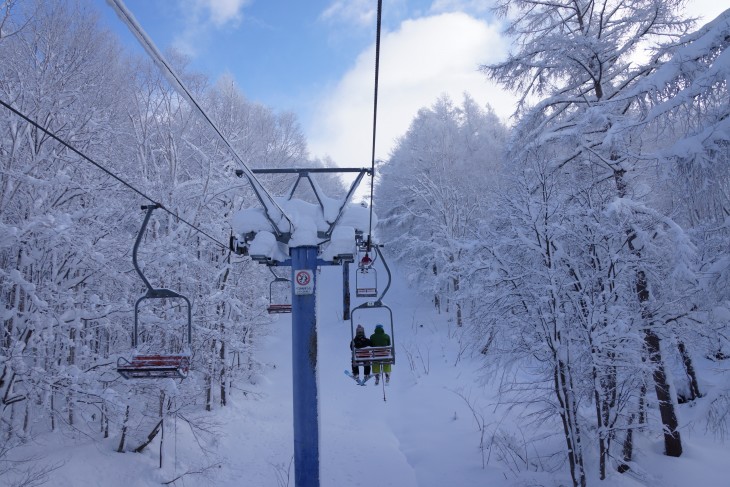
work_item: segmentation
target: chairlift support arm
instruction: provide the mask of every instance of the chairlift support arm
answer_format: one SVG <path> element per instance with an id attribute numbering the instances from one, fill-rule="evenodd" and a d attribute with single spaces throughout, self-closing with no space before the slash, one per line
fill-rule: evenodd
<path id="1" fill-rule="evenodd" d="M 338 210 L 337 216 L 333 222 L 329 222 L 329 228 L 324 234 L 325 239 L 331 238 L 332 233 L 343 215 L 345 207 L 351 199 L 364 176 L 368 174 L 372 176 L 373 172 L 372 168 L 274 168 L 270 169 L 253 169 L 251 173 L 258 174 L 298 174 L 297 179 L 289 191 L 287 200 L 291 200 L 302 178 L 308 179 L 320 207 L 324 213 L 324 206 L 321 197 L 309 175 L 318 173 L 322 174 L 355 173 L 359 173 L 351 185 L 348 192 Z M 236 175 L 240 177 L 243 175 L 243 170 L 237 170 Z"/>

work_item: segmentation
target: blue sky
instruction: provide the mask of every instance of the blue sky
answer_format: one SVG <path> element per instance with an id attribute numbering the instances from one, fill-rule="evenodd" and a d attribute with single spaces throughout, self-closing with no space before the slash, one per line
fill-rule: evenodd
<path id="1" fill-rule="evenodd" d="M 329 5 L 330 1 L 238 0 L 218 1 L 126 0 L 125 3 L 158 47 L 164 49 L 172 45 L 191 57 L 193 68 L 207 73 L 214 80 L 225 72 L 233 75 L 238 85 L 249 98 L 279 109 L 301 105 L 308 94 L 336 81 L 343 74 L 352 58 L 371 40 L 375 25 L 357 25 L 353 29 L 327 20 L 323 15 Z M 104 0 L 98 1 L 108 25 L 127 39 L 126 28 L 116 17 Z"/>
<path id="2" fill-rule="evenodd" d="M 190 56 L 192 68 L 208 75 L 213 83 L 223 74 L 230 75 L 248 99 L 264 104 L 277 112 L 291 111 L 297 114 L 314 157 L 330 156 L 340 166 L 369 166 L 371 140 L 375 29 L 377 0 L 125 0 L 126 5 L 161 51 L 172 46 Z M 491 84 L 477 70 L 478 65 L 502 60 L 509 48 L 509 42 L 501 34 L 503 27 L 487 10 L 491 2 L 482 0 L 383 0 L 377 158 L 386 158 L 398 137 L 404 134 L 418 109 L 432 105 L 440 95 L 447 94 L 458 104 L 465 90 L 481 105 L 490 104 L 505 121 L 513 109 L 514 97 Z M 92 0 L 102 13 L 102 22 L 121 37 L 135 52 L 142 52 L 125 27 L 104 0 Z M 722 10 L 716 0 L 689 0 L 693 15 L 716 14 Z"/>

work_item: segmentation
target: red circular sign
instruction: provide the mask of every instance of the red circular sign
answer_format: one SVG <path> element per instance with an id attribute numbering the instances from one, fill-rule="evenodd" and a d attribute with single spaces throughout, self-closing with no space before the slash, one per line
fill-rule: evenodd
<path id="1" fill-rule="evenodd" d="M 297 284 L 301 286 L 305 286 L 309 284 L 310 280 L 310 274 L 306 271 L 299 271 L 296 275 L 295 277 Z"/>

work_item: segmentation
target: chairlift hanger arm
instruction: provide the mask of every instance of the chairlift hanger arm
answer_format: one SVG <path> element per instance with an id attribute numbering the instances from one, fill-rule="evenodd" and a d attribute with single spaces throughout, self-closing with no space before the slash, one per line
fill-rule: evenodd
<path id="1" fill-rule="evenodd" d="M 142 226 L 139 231 L 134 245 L 132 254 L 133 266 L 147 288 L 149 294 L 154 293 L 154 289 L 148 280 L 144 275 L 138 264 L 137 254 L 139 246 L 146 230 L 153 211 L 156 209 L 161 208 L 160 204 L 156 203 L 149 205 L 142 205 L 141 209 L 146 211 Z"/>
<path id="2" fill-rule="evenodd" d="M 299 183 L 302 178 L 307 178 L 314 192 L 320 207 L 324 212 L 324 206 L 320 195 L 316 188 L 316 186 L 308 174 L 326 173 L 328 174 L 347 173 L 358 173 L 349 190 L 338 210 L 337 216 L 324 234 L 325 239 L 330 239 L 334 229 L 340 220 L 348 203 L 351 199 L 365 174 L 374 175 L 374 168 L 271 168 L 267 169 L 253 169 L 252 172 L 256 174 L 296 174 L 299 176 L 287 194 L 290 201 Z M 236 175 L 241 177 L 244 173 L 240 170 L 236 170 Z"/>
<path id="3" fill-rule="evenodd" d="M 281 282 L 285 281 L 287 282 L 291 281 L 288 278 L 279 276 L 273 271 L 272 266 L 267 266 L 269 270 L 274 277 L 274 281 L 277 282 Z"/>
<path id="4" fill-rule="evenodd" d="M 382 252 L 380 250 L 380 245 L 373 245 L 379 257 L 382 262 L 387 274 L 387 284 L 382 293 L 376 302 L 381 303 L 383 298 L 389 289 L 391 283 L 392 277 L 391 272 L 388 266 L 386 261 L 383 256 Z"/>

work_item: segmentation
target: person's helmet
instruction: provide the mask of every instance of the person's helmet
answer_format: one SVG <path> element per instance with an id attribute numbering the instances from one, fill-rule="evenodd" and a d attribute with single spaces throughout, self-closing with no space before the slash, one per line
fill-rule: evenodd
<path id="1" fill-rule="evenodd" d="M 384 328 L 382 324 L 377 324 L 375 328 L 377 331 L 377 329 L 381 329 L 382 330 Z"/>

